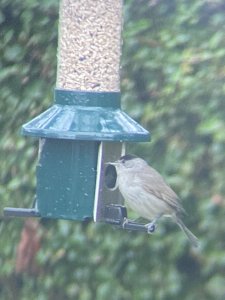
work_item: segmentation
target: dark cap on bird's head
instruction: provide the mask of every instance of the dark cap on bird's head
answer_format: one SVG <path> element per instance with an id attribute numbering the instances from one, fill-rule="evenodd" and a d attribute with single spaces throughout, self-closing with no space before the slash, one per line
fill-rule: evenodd
<path id="1" fill-rule="evenodd" d="M 137 171 L 141 169 L 140 168 L 146 167 L 147 163 L 146 161 L 135 155 L 131 154 L 127 154 L 122 156 L 118 160 L 114 162 L 110 162 L 109 164 L 114 165 L 117 169 L 117 171 L 121 168 L 125 169 L 130 168 L 128 169 L 135 168 L 136 168 Z"/>
<path id="2" fill-rule="evenodd" d="M 107 162 L 107 164 L 116 165 L 121 164 L 122 162 L 122 164 L 128 161 L 130 161 L 134 159 L 135 159 L 139 158 L 135 155 L 131 154 L 127 154 L 122 156 L 119 158 L 119 159 L 113 162 Z"/>
<path id="3" fill-rule="evenodd" d="M 127 154 L 121 157 L 120 158 L 121 161 L 126 161 L 131 160 L 137 158 L 139 158 L 135 155 L 131 154 Z"/>

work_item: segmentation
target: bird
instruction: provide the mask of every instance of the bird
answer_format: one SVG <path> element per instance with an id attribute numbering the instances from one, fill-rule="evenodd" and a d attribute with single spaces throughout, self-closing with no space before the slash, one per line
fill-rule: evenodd
<path id="1" fill-rule="evenodd" d="M 181 219 L 181 216 L 186 213 L 182 205 L 178 196 L 166 182 L 159 172 L 149 165 L 144 159 L 132 154 L 127 154 L 122 156 L 119 160 L 108 163 L 115 167 L 117 177 L 116 184 L 125 201 L 126 206 L 135 212 L 141 217 L 151 222 L 145 225 L 149 234 L 154 231 L 157 222 L 162 216 L 169 217 L 177 224 L 186 235 L 192 246 L 198 247 L 199 243 L 198 239 L 186 226 Z"/>

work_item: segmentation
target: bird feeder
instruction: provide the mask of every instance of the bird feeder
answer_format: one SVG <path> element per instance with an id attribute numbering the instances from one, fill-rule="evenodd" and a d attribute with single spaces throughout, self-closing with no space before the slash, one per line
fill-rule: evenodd
<path id="1" fill-rule="evenodd" d="M 113 214 L 118 204 L 122 204 L 118 190 L 112 191 L 116 186 L 116 174 L 112 166 L 106 168 L 106 162 L 115 160 L 125 153 L 124 142 L 140 142 L 149 140 L 149 133 L 121 110 L 120 77 L 119 73 L 121 48 L 122 0 L 109 1 L 101 0 L 94 1 L 90 0 L 76 1 L 62 0 L 60 6 L 57 78 L 53 105 L 41 114 L 22 126 L 22 135 L 35 137 L 39 139 L 39 154 L 36 172 L 37 183 L 35 200 L 32 208 L 5 208 L 4 213 L 8 216 L 33 216 L 47 218 L 78 220 L 94 219 L 96 221 L 103 221 L 116 222 Z"/>

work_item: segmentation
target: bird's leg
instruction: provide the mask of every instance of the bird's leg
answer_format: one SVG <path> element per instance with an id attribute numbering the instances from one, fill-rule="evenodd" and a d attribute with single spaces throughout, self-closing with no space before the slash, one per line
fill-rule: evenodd
<path id="1" fill-rule="evenodd" d="M 140 218 L 134 219 L 129 219 L 126 217 L 124 217 L 123 220 L 122 226 L 124 229 L 125 224 L 129 224 L 127 223 L 132 224 L 140 224 L 139 221 Z"/>

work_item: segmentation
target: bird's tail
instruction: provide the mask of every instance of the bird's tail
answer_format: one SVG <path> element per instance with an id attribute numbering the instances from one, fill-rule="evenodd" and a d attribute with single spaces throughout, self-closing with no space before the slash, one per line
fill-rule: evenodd
<path id="1" fill-rule="evenodd" d="M 190 242 L 194 247 L 198 247 L 199 243 L 199 241 L 197 237 L 188 229 L 180 218 L 176 216 L 176 222 L 181 229 L 186 235 Z"/>

